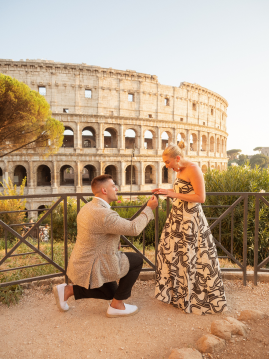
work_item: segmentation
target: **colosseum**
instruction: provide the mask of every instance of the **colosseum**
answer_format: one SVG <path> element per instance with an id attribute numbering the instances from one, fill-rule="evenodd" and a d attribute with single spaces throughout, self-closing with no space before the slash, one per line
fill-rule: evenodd
<path id="1" fill-rule="evenodd" d="M 141 73 L 131 70 L 124 71 L 83 64 L 60 63 L 52 61 L 32 60 L 0 60 L 0 72 L 20 80 L 44 96 L 50 105 L 53 117 L 61 121 L 65 127 L 63 146 L 58 153 L 44 160 L 35 149 L 25 149 L 0 159 L 0 179 L 11 178 L 15 184 L 20 185 L 23 178 L 27 176 L 26 194 L 91 193 L 90 183 L 93 177 L 105 173 L 112 175 L 121 192 L 134 191 L 146 191 L 158 187 L 171 188 L 175 173 L 167 170 L 162 161 L 162 152 L 169 142 L 177 143 L 181 140 L 185 140 L 187 157 L 198 164 L 204 173 L 208 168 L 223 170 L 227 168 L 226 143 L 227 139 L 226 124 L 228 102 L 221 96 L 197 84 L 182 82 L 179 87 L 163 85 L 158 82 L 157 76 Z M 34 199 L 27 204 L 27 210 L 41 208 L 51 202 L 49 197 L 45 199 Z"/>

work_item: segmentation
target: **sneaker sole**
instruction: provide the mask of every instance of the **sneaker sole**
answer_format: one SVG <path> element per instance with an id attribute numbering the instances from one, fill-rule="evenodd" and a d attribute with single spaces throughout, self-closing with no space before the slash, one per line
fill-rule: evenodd
<path id="1" fill-rule="evenodd" d="M 106 313 L 106 316 L 110 318 L 126 317 L 134 315 L 138 313 L 139 309 L 138 307 L 137 310 L 131 313 L 127 314 L 110 314 Z"/>
<path id="2" fill-rule="evenodd" d="M 54 287 L 53 290 L 54 295 L 56 302 L 57 305 L 59 310 L 63 312 L 66 312 L 66 310 L 63 310 L 60 304 L 60 301 L 58 293 L 57 287 Z"/>

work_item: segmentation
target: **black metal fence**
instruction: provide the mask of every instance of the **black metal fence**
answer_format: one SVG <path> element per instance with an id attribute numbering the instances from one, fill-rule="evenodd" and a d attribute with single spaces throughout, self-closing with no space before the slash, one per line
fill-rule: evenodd
<path id="1" fill-rule="evenodd" d="M 33 281 L 52 278 L 64 275 L 67 283 L 68 279 L 66 273 L 68 262 L 68 244 L 67 201 L 68 197 L 76 198 L 77 202 L 77 214 L 80 210 L 81 202 L 87 203 L 85 197 L 94 196 L 90 193 L 72 193 L 68 194 L 31 195 L 19 196 L 0 196 L 0 200 L 44 198 L 50 198 L 55 201 L 50 208 L 38 210 L 10 211 L 0 212 L 0 226 L 3 230 L 5 247 L 3 257 L 0 261 L 0 276 L 9 271 L 22 270 L 28 268 L 51 264 L 58 272 L 49 274 L 9 281 L 0 281 L 0 287 L 25 283 Z M 215 235 L 214 239 L 217 247 L 224 255 L 219 257 L 228 258 L 236 264 L 239 268 L 222 268 L 221 271 L 238 271 L 243 273 L 243 284 L 246 285 L 247 260 L 248 250 L 248 203 L 250 196 L 255 196 L 255 232 L 254 255 L 254 284 L 257 285 L 258 277 L 258 273 L 262 271 L 269 272 L 269 268 L 263 268 L 269 261 L 269 257 L 265 258 L 260 264 L 258 262 L 259 227 L 260 221 L 259 216 L 260 200 L 268 207 L 269 203 L 263 196 L 269 196 L 269 193 L 219 192 L 210 193 L 206 196 L 233 196 L 229 198 L 236 198 L 232 204 L 210 205 L 203 205 L 205 212 L 213 208 L 218 208 L 222 213 L 217 216 L 211 217 L 207 217 L 212 231 L 216 232 L 218 226 L 218 237 Z M 64 264 L 62 267 L 54 261 L 53 215 L 53 211 L 63 202 L 63 248 Z M 143 268 L 144 271 L 155 270 L 159 236 L 159 206 L 155 211 L 155 259 L 154 264 L 145 254 L 145 228 L 143 232 L 142 243 L 142 251 L 135 247 L 132 241 L 124 236 L 121 237 L 127 247 L 131 248 L 140 255 L 149 266 L 149 268 Z M 242 252 L 241 261 L 236 258 L 233 253 L 234 243 L 234 212 L 237 206 L 243 204 L 242 233 Z M 32 211 L 40 211 L 45 212 L 37 221 L 36 223 L 24 222 L 17 224 L 7 224 L 1 219 L 1 215 L 22 212 L 30 212 Z M 25 255 L 37 254 L 46 261 L 45 262 L 23 266 L 2 269 L 1 266 L 11 258 Z M 50 256 L 46 255 L 40 248 L 40 240 L 41 242 L 40 230 L 43 221 L 50 216 Z M 222 245 L 222 222 L 229 217 L 231 223 L 230 244 L 229 250 Z M 141 206 L 116 206 L 117 209 L 134 207 L 140 209 L 129 219 L 131 220 L 140 214 L 148 203 L 146 203 Z M 11 249 L 8 249 L 8 235 L 19 240 Z M 21 253 L 14 253 L 19 246 L 24 243 L 29 248 L 28 251 Z M 171 206 L 171 199 L 166 198 L 166 216 L 168 216 Z M 150 196 L 152 192 L 137 193 L 133 192 L 132 196 Z M 23 227 L 24 231 L 20 235 L 14 228 L 19 228 Z M 36 238 L 36 243 L 32 244 L 29 239 L 32 237 Z M 119 193 L 123 196 L 129 196 L 130 192 L 126 193 Z"/>

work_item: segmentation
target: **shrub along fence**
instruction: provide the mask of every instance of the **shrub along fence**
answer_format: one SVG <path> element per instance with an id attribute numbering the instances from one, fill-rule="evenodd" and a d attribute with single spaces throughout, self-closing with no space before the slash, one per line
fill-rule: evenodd
<path id="1" fill-rule="evenodd" d="M 23 210 L 7 211 L 0 212 L 0 226 L 2 230 L 3 255 L 0 259 L 0 287 L 64 275 L 67 281 L 66 272 L 68 261 L 68 243 L 75 241 L 77 232 L 76 221 L 77 213 L 83 205 L 92 199 L 87 193 L 73 194 L 10 196 L 0 196 L 0 200 L 11 201 L 32 198 L 55 197 L 55 202 L 40 215 L 36 223 L 27 222 L 26 219 L 14 225 L 7 222 L 8 214 L 23 212 Z M 219 255 L 230 259 L 238 265 L 238 269 L 222 268 L 223 271 L 237 270 L 243 272 L 243 281 L 246 285 L 246 268 L 248 264 L 254 265 L 255 284 L 257 284 L 257 275 L 259 271 L 269 271 L 269 269 L 262 267 L 267 266 L 269 261 L 267 244 L 269 240 L 267 235 L 268 227 L 266 222 L 268 218 L 269 203 L 265 197 L 269 195 L 269 193 L 223 192 L 208 192 L 206 202 L 203 207 L 215 239 Z M 134 241 L 142 243 L 142 251 L 138 250 L 133 243 L 135 238 L 121 236 L 122 243 L 130 247 L 141 255 L 151 268 L 155 270 L 157 247 L 165 221 L 172 205 L 172 199 L 159 199 L 159 205 L 155 211 L 155 221 L 151 221 L 145 229 Z M 112 208 L 118 212 L 122 217 L 133 219 L 140 213 L 146 205 L 147 200 L 151 193 L 131 193 L 138 198 L 131 202 L 124 200 L 123 196 L 130 196 L 129 192 L 120 194 L 118 201 L 112 203 Z M 29 267 L 41 266 L 50 264 L 56 269 L 55 273 L 40 276 L 9 281 L 5 281 L 4 273 L 12 271 L 19 271 Z M 28 266 L 11 268 L 5 265 L 10 259 L 19 256 L 27 256 L 31 254 L 38 254 L 45 262 L 32 264 Z M 40 244 L 41 239 L 38 234 L 42 225 L 49 224 L 49 240 L 51 247 L 49 254 L 42 251 Z M 54 257 L 53 248 L 55 241 L 63 244 L 62 256 L 64 260 L 61 266 Z M 147 246 L 155 246 L 155 263 L 145 256 L 145 250 Z M 23 244 L 28 248 L 27 252 L 19 252 L 15 251 Z M 30 241 L 31 237 L 36 238 L 36 242 Z"/>

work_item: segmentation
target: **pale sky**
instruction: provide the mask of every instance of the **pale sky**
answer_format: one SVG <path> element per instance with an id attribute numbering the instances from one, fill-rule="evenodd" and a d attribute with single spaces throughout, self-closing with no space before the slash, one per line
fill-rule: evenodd
<path id="1" fill-rule="evenodd" d="M 228 100 L 228 149 L 239 148 L 246 154 L 252 154 L 255 147 L 262 146 L 269 147 L 269 113 L 268 109 L 269 87 L 269 0 L 194 0 L 190 1 L 172 0 L 94 0 L 46 0 L 42 1 L 30 0 L 0 0 L 0 58 L 17 60 L 24 59 L 43 59 L 73 63 L 82 63 L 124 70 L 129 69 L 158 76 L 159 82 L 167 85 L 178 86 L 184 81 L 198 84 L 219 94 Z"/>

